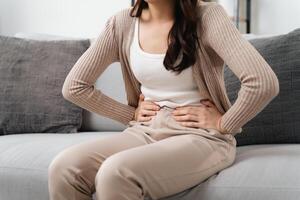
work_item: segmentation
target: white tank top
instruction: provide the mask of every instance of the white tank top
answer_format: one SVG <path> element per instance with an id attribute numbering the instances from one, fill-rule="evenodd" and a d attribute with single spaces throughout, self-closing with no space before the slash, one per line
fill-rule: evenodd
<path id="1" fill-rule="evenodd" d="M 165 106 L 169 107 L 174 108 L 178 106 L 189 105 L 201 105 L 200 101 L 201 97 L 196 84 L 192 76 L 192 68 L 190 67 L 184 70 L 178 75 L 175 74 L 175 72 L 166 70 L 163 64 L 165 54 L 154 54 L 145 52 L 140 46 L 139 41 L 138 35 L 139 27 L 139 18 L 137 18 L 134 31 L 135 29 L 133 40 L 130 49 L 130 65 L 134 74 L 136 78 L 141 84 L 141 92 L 144 94 L 145 98 L 144 100 L 151 100 L 160 106 Z"/>

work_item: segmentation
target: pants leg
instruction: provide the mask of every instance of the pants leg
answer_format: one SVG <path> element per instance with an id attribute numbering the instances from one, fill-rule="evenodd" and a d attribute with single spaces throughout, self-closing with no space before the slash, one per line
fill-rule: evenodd
<path id="1" fill-rule="evenodd" d="M 146 123 L 136 122 L 130 122 L 131 127 L 136 127 L 142 130 L 140 133 L 136 132 L 130 134 L 138 134 L 142 133 L 150 137 L 151 142 L 147 145 L 139 146 L 122 151 L 115 154 L 106 159 L 102 164 L 96 175 L 95 182 L 97 200 L 143 200 L 145 196 L 149 196 L 153 199 L 157 199 L 171 195 L 185 190 L 200 183 L 212 175 L 225 168 L 230 166 L 234 161 L 236 152 L 236 143 L 235 138 L 231 135 L 225 135 L 220 133 L 214 129 L 200 129 L 183 127 L 172 118 L 168 109 L 162 109 L 158 113 L 151 121 Z"/>
<path id="2" fill-rule="evenodd" d="M 141 130 L 134 127 L 129 127 L 121 133 L 105 136 L 101 138 L 71 146 L 58 154 L 52 161 L 48 169 L 48 183 L 50 200 L 92 200 L 92 195 L 95 191 L 94 179 L 99 168 L 105 159 L 115 153 L 127 149 L 143 145 L 150 143 L 149 138 L 143 137 L 142 133 L 137 134 Z M 136 133 L 131 135 L 127 132 Z"/>

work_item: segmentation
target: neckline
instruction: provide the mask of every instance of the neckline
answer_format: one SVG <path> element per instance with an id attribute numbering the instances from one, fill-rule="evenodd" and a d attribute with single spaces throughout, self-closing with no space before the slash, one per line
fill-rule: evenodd
<path id="1" fill-rule="evenodd" d="M 135 29 L 136 43 L 137 48 L 139 52 L 145 56 L 147 56 L 153 58 L 164 58 L 166 54 L 166 53 L 159 54 L 157 53 L 151 53 L 144 51 L 141 47 L 139 37 L 140 22 L 139 17 L 137 17 L 135 25 Z"/>
<path id="2" fill-rule="evenodd" d="M 122 52 L 125 56 L 124 60 L 120 59 L 121 63 L 121 65 L 124 64 L 127 71 L 129 75 L 129 79 L 133 80 L 132 81 L 132 90 L 136 93 L 134 94 L 133 94 L 129 92 L 128 95 L 128 105 L 132 105 L 136 106 L 138 105 L 138 101 L 139 95 L 141 92 L 141 88 L 140 90 L 141 85 L 134 75 L 134 74 L 130 66 L 130 62 L 128 62 L 128 58 L 129 58 L 131 53 L 130 49 L 130 45 L 132 44 L 134 36 L 135 27 L 135 23 L 137 19 L 137 17 L 132 17 L 129 19 L 130 23 L 128 26 L 129 29 L 128 32 L 123 33 L 126 35 L 125 46 Z M 212 100 L 211 97 L 209 88 L 207 88 L 205 83 L 207 78 L 206 73 L 207 75 L 206 70 L 202 70 L 202 67 L 200 61 L 197 56 L 196 62 L 192 65 L 193 73 L 192 72 L 193 77 L 196 81 L 198 86 L 200 85 L 205 88 L 204 90 L 200 90 L 201 94 L 211 100 Z M 197 75 L 201 74 L 204 82 L 203 84 L 199 79 L 202 78 Z M 130 87 L 126 87 L 126 92 L 130 91 Z M 228 104 L 225 105 L 228 107 Z M 126 75 L 125 78 L 127 77 Z M 129 96 L 132 95 L 134 96 Z M 225 103 L 227 102 L 226 100 Z"/>

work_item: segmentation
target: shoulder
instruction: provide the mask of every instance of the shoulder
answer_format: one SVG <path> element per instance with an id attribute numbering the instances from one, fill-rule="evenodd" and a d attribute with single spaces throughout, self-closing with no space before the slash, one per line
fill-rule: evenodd
<path id="1" fill-rule="evenodd" d="M 111 15 L 107 21 L 107 24 L 110 24 L 111 30 L 113 31 L 117 38 L 124 36 L 124 34 L 128 33 L 131 27 L 133 20 L 134 22 L 134 17 L 131 17 L 130 14 L 132 7 L 127 7 L 129 8 L 124 8 L 118 11 Z"/>
<path id="2" fill-rule="evenodd" d="M 114 16 L 119 19 L 132 17 L 130 15 L 130 13 L 133 7 L 129 6 L 131 7 L 129 7 L 121 9 L 114 13 Z"/>
<path id="3" fill-rule="evenodd" d="M 201 19 L 206 15 L 208 14 L 213 10 L 219 9 L 223 9 L 222 5 L 217 2 L 206 2 L 202 0 L 198 0 L 198 12 L 199 10 L 198 14 L 198 18 Z"/>
<path id="4" fill-rule="evenodd" d="M 220 4 L 216 2 L 204 2 L 200 0 L 198 0 L 198 8 L 199 10 L 198 15 L 198 19 L 199 31 L 200 31 L 202 35 L 209 32 L 211 33 L 211 31 L 218 29 L 228 28 L 233 26 L 233 23 L 230 17 L 224 7 Z"/>
<path id="5" fill-rule="evenodd" d="M 131 18 L 130 13 L 132 9 L 132 7 L 127 7 L 129 8 L 124 8 L 114 13 L 111 17 L 112 18 L 114 18 L 114 22 L 116 26 L 117 27 L 122 29 L 127 27 L 128 24 L 129 26 L 132 22 L 134 17 L 132 17 Z"/>

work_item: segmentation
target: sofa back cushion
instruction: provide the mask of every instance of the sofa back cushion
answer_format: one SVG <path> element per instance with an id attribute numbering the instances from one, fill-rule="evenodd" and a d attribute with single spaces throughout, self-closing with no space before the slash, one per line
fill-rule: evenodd
<path id="1" fill-rule="evenodd" d="M 90 44 L 90 40 L 67 40 L 41 41 L 14 37 L 6 36 L 0 36 L 0 127 L 0 135 L 22 133 L 59 133 L 57 132 L 66 133 L 77 132 L 82 124 L 82 113 L 83 109 L 70 102 L 65 100 L 62 95 L 62 86 L 66 76 L 72 67 L 82 54 L 86 51 Z"/>
<path id="2" fill-rule="evenodd" d="M 243 126 L 243 131 L 235 136 L 237 141 L 237 146 L 256 144 L 289 143 L 300 143 L 300 29 L 297 29 L 287 34 L 273 36 L 260 38 L 250 38 L 249 42 L 256 48 L 269 64 L 278 77 L 280 85 L 280 92 L 264 109 L 251 120 Z M 224 72 L 225 86 L 232 105 L 237 98 L 237 94 L 241 85 L 238 79 L 225 64 Z"/>

